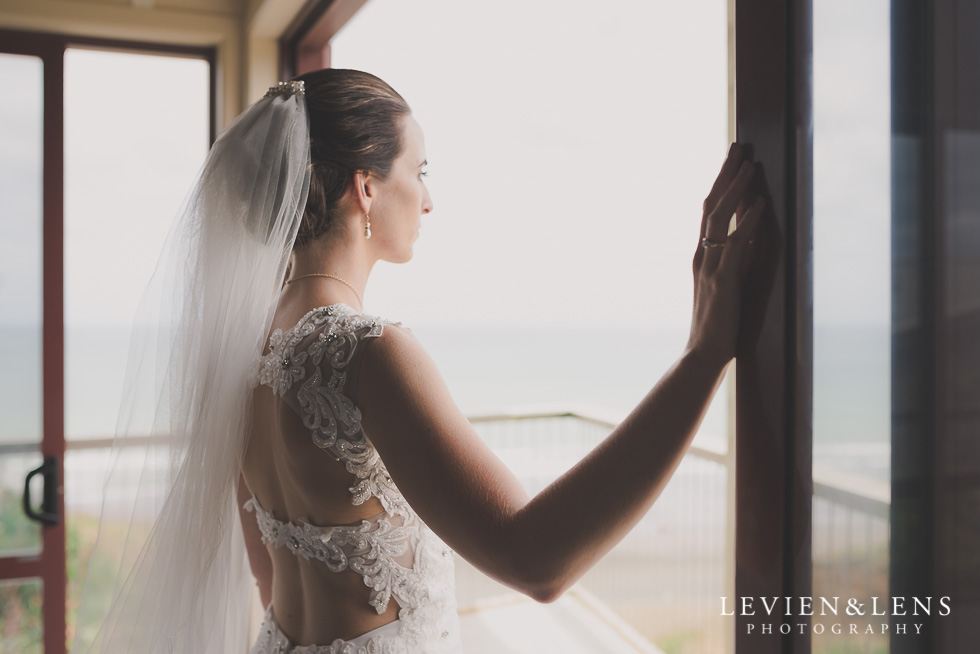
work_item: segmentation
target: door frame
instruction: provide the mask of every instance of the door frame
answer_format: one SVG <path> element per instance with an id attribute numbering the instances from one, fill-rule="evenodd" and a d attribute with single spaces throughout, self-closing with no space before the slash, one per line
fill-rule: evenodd
<path id="1" fill-rule="evenodd" d="M 57 524 L 42 526 L 41 552 L 33 555 L 0 556 L 0 581 L 8 579 L 41 579 L 43 596 L 42 613 L 44 624 L 43 651 L 49 654 L 60 654 L 67 651 L 67 563 L 64 491 L 65 421 L 64 228 L 64 56 L 67 48 L 76 47 L 166 55 L 190 56 L 206 60 L 210 68 L 209 119 L 211 144 L 216 137 L 216 48 L 195 47 L 0 29 L 0 52 L 38 57 L 43 64 L 42 265 L 42 434 L 39 453 L 42 460 L 54 459 L 57 484 Z M 34 452 L 37 444 L 7 444 L 0 452 Z"/>
<path id="2" fill-rule="evenodd" d="M 66 651 L 66 531 L 64 517 L 64 347 L 63 174 L 64 129 L 63 90 L 64 42 L 56 37 L 20 32 L 0 31 L 0 51 L 9 54 L 32 56 L 41 59 L 43 81 L 42 162 L 42 435 L 39 454 L 42 460 L 54 458 L 57 484 L 57 524 L 41 526 L 41 552 L 29 555 L 0 556 L 0 580 L 39 579 L 42 584 L 42 617 L 44 624 L 44 651 L 49 653 Z M 35 451 L 36 444 L 12 444 L 3 451 L 23 453 Z"/>
<path id="3" fill-rule="evenodd" d="M 754 158 L 762 165 L 768 202 L 762 224 L 771 237 L 756 246 L 767 250 L 769 265 L 750 272 L 736 358 L 736 500 L 735 586 L 736 604 L 741 608 L 741 598 L 812 596 L 812 527 L 813 215 L 812 0 L 740 0 L 735 3 L 735 113 L 737 142 L 752 144 Z M 769 615 L 762 611 L 749 615 L 736 611 L 735 651 L 763 654 L 809 654 L 811 646 L 810 618 L 804 615 Z M 772 636 L 762 635 L 762 624 L 771 624 Z M 788 636 L 777 631 L 784 625 L 790 628 Z"/>

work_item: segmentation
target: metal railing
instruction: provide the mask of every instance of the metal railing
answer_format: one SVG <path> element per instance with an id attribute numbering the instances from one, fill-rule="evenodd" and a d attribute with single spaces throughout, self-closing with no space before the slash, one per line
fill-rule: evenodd
<path id="1" fill-rule="evenodd" d="M 692 444 L 668 486 L 642 521 L 579 582 L 659 647 L 687 652 L 729 652 L 732 625 L 720 616 L 720 597 L 726 596 L 733 568 L 726 524 L 734 524 L 734 505 L 728 497 L 728 478 L 734 463 L 728 453 Z M 814 469 L 814 595 L 839 595 L 845 587 L 853 597 L 887 596 L 888 517 L 890 500 L 888 484 L 819 468 Z M 518 410 L 470 417 L 471 423 L 498 454 L 508 463 L 531 494 L 538 491 L 574 464 L 618 425 L 618 417 L 601 415 L 592 409 Z M 462 564 L 457 574 L 461 606 L 493 591 L 495 586 L 480 579 L 482 575 Z M 857 652 L 873 646 L 870 639 L 863 639 Z"/>
<path id="2" fill-rule="evenodd" d="M 731 626 L 720 614 L 720 597 L 726 596 L 726 578 L 731 572 L 726 524 L 734 520 L 728 494 L 728 478 L 732 464 L 728 453 L 693 445 L 649 514 L 578 583 L 661 648 L 688 652 L 728 651 Z M 840 595 L 845 587 L 850 597 L 887 596 L 889 484 L 815 469 L 814 473 L 814 595 Z M 531 495 L 537 493 L 581 459 L 617 426 L 619 418 L 591 408 L 508 411 L 469 417 L 476 431 L 514 472 Z M 104 472 L 112 439 L 73 440 L 66 443 L 66 496 L 69 524 L 75 516 L 90 522 L 98 514 Z M 458 558 L 457 581 L 460 607 L 475 606 L 502 592 L 510 592 Z M 37 444 L 21 446 L 0 445 L 0 453 L 17 460 L 37 452 Z M 157 438 L 129 440 L 130 446 L 151 448 L 163 442 Z M 872 646 L 867 638 L 860 647 Z"/>

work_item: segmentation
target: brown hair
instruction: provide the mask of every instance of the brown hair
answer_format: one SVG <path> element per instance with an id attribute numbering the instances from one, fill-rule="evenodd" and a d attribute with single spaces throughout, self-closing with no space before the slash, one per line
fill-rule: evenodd
<path id="1" fill-rule="evenodd" d="M 395 159 L 401 152 L 399 118 L 410 113 L 409 105 L 394 89 L 378 77 L 361 71 L 329 68 L 304 74 L 295 78 L 304 82 L 306 104 L 309 117 L 311 145 L 311 174 L 309 195 L 294 247 L 300 247 L 328 232 L 341 201 L 352 186 L 354 175 L 357 171 L 370 171 L 382 179 L 387 178 Z"/>

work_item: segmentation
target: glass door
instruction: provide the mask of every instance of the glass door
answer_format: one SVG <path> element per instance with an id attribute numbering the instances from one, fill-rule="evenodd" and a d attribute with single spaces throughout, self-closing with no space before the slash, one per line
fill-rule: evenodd
<path id="1" fill-rule="evenodd" d="M 75 610 L 81 584 L 90 561 L 98 518 L 105 456 L 111 443 L 121 386 L 120 348 L 107 349 L 91 335 L 109 335 L 124 348 L 132 312 L 151 269 L 168 223 L 205 155 L 211 137 L 214 53 L 212 49 L 148 45 L 157 55 L 120 52 L 113 42 L 7 31 L 0 32 L 0 75 L 10 91 L 0 98 L 0 314 L 0 641 L 0 652 L 62 654 L 74 636 Z M 124 108 L 104 102 L 103 78 L 130 79 L 130 99 Z"/>
<path id="2" fill-rule="evenodd" d="M 47 303 L 61 280 L 45 275 L 45 238 L 61 238 L 45 228 L 61 208 L 46 201 L 54 196 L 46 183 L 61 181 L 44 178 L 50 167 L 59 165 L 57 152 L 46 162 L 48 139 L 44 122 L 53 118 L 45 108 L 45 63 L 39 55 L 0 53 L 0 74 L 9 90 L 0 99 L 0 198 L 0 360 L 0 496 L 0 630 L 5 650 L 26 653 L 56 651 L 64 642 L 64 616 L 57 599 L 64 597 L 64 527 L 61 508 L 61 456 L 64 438 L 57 420 L 46 422 L 48 403 L 60 403 L 58 372 L 44 374 L 60 367 L 60 325 L 46 314 Z"/>
<path id="3" fill-rule="evenodd" d="M 813 523 L 813 597 L 852 599 L 869 606 L 888 603 L 891 423 L 891 265 L 890 8 L 888 0 L 868 0 L 857 4 L 841 0 L 815 0 L 813 4 L 814 56 L 814 192 Z M 890 621 L 887 616 L 849 616 L 839 609 L 819 612 L 812 619 L 812 651 L 816 654 L 842 651 L 887 653 Z"/>
<path id="4" fill-rule="evenodd" d="M 71 47 L 64 54 L 65 125 L 64 308 L 65 340 L 65 514 L 70 546 L 68 551 L 67 624 L 71 643 L 78 627 L 92 622 L 77 619 L 87 569 L 91 571 L 91 604 L 82 609 L 96 614 L 110 603 L 113 589 L 107 582 L 120 554 L 107 544 L 129 515 L 125 497 L 103 497 L 102 490 L 123 391 L 130 332 L 137 305 L 149 281 L 171 222 L 209 149 L 209 93 L 211 66 L 204 58 Z M 128 80 L 126 105 L 104 102 L 103 79 Z M 151 445 L 148 441 L 121 454 L 120 471 L 138 470 Z M 96 635 L 83 629 L 78 642 L 87 642 Z M 108 535 L 99 542 L 103 549 L 92 550 L 101 530 Z M 142 523 L 138 533 L 145 534 L 152 525 Z"/>

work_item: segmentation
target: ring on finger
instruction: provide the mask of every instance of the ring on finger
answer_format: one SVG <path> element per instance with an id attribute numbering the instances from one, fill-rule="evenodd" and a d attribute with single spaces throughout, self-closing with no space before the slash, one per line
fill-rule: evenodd
<path id="1" fill-rule="evenodd" d="M 722 247 L 726 244 L 722 241 L 712 241 L 706 237 L 704 237 L 701 242 L 701 246 L 706 249 L 720 247 Z"/>

